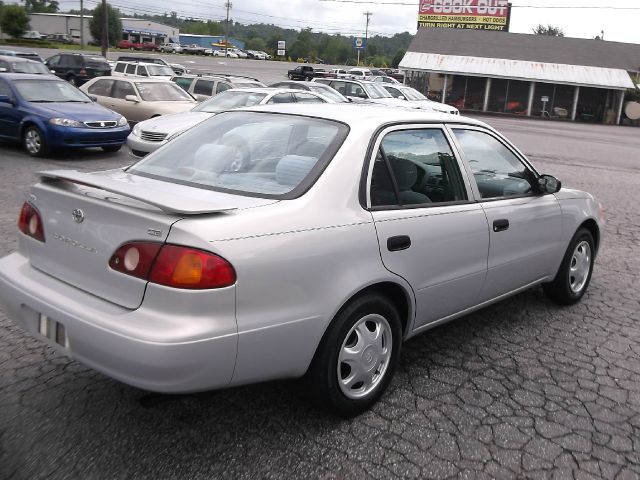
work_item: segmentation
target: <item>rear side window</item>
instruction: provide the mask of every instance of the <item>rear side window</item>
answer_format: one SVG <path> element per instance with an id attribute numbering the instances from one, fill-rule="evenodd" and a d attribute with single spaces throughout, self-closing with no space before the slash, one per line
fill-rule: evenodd
<path id="1" fill-rule="evenodd" d="M 88 88 L 88 93 L 91 94 L 101 96 L 105 96 L 107 97 L 111 95 L 111 90 L 114 81 L 106 79 L 104 80 L 98 80 Z"/>
<path id="2" fill-rule="evenodd" d="M 314 95 L 308 93 L 302 92 L 298 93 L 295 93 L 294 96 L 297 102 L 300 103 L 326 103 L 325 101 L 318 97 Z"/>
<path id="3" fill-rule="evenodd" d="M 126 73 L 129 74 L 135 74 L 136 70 L 136 64 L 128 64 L 126 68 Z"/>
<path id="4" fill-rule="evenodd" d="M 126 65 L 127 64 L 122 63 L 118 63 L 115 68 L 115 71 L 120 73 L 124 73 Z"/>
<path id="5" fill-rule="evenodd" d="M 0 95 L 8 96 L 12 98 L 13 98 L 13 94 L 11 90 L 7 84 L 1 79 L 0 80 Z"/>
<path id="6" fill-rule="evenodd" d="M 137 68 L 137 75 L 142 76 L 149 76 L 146 66 L 142 65 L 138 65 Z"/>
<path id="7" fill-rule="evenodd" d="M 201 95 L 212 96 L 214 84 L 214 81 L 198 79 L 194 87 L 193 93 Z"/>
<path id="8" fill-rule="evenodd" d="M 136 95 L 134 88 L 129 82 L 123 81 L 114 81 L 113 93 L 112 95 L 114 98 L 125 99 L 127 95 Z"/>
<path id="9" fill-rule="evenodd" d="M 286 103 L 290 103 L 294 102 L 294 100 L 291 93 L 280 93 L 282 94 L 278 94 L 274 95 L 271 99 L 269 99 L 267 103 L 270 104 Z"/>
<path id="10" fill-rule="evenodd" d="M 129 169 L 130 173 L 157 178 L 167 181 L 203 188 L 270 198 L 294 198 L 305 192 L 317 179 L 342 143 L 348 131 L 348 127 L 336 122 L 292 115 L 248 112 L 224 112 L 189 130 L 153 154 Z"/>
<path id="11" fill-rule="evenodd" d="M 466 191 L 458 164 L 442 130 L 432 128 L 391 131 L 383 139 L 375 158 L 371 180 L 370 192 L 371 206 L 376 207 L 396 207 L 424 205 L 462 201 L 467 199 Z"/>
<path id="12" fill-rule="evenodd" d="M 224 82 L 218 82 L 216 88 L 216 94 L 227 90 L 232 88 L 232 86 L 231 85 Z"/>
<path id="13" fill-rule="evenodd" d="M 103 59 L 94 57 L 88 57 L 90 58 L 85 58 L 85 65 L 86 67 L 91 68 L 102 70 L 106 70 L 110 69 L 110 67 L 108 63 Z"/>

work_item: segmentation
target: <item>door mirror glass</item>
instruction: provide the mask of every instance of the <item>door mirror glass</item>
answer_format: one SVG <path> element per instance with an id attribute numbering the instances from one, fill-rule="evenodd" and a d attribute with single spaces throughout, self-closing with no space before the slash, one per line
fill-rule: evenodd
<path id="1" fill-rule="evenodd" d="M 125 98 L 125 100 L 131 102 L 138 103 L 138 98 L 134 95 L 126 95 Z"/>
<path id="2" fill-rule="evenodd" d="M 561 181 L 554 177 L 550 175 L 541 175 L 538 179 L 538 185 L 541 193 L 552 193 L 550 194 L 557 193 L 561 188 Z"/>

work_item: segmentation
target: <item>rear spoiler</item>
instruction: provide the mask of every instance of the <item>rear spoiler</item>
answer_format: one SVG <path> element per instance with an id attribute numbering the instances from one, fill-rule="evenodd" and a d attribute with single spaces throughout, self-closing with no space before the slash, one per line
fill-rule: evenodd
<path id="1" fill-rule="evenodd" d="M 236 206 L 230 206 L 190 196 L 182 195 L 176 192 L 169 193 L 165 190 L 150 187 L 147 182 L 142 181 L 138 182 L 135 180 L 147 178 L 134 176 L 122 171 L 117 172 L 122 175 L 122 179 L 116 179 L 103 173 L 95 174 L 80 172 L 72 170 L 39 171 L 38 174 L 44 183 L 63 181 L 99 189 L 124 196 L 158 208 L 167 214 L 194 215 L 227 212 L 238 209 Z M 116 173 L 112 170 L 111 174 Z"/>

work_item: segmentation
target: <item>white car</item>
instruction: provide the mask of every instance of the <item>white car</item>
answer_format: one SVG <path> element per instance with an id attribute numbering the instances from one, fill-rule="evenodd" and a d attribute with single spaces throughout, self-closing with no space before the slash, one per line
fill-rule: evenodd
<path id="1" fill-rule="evenodd" d="M 160 46 L 160 51 L 164 53 L 181 53 L 184 51 L 183 50 L 182 46 L 178 43 L 165 43 Z"/>
<path id="2" fill-rule="evenodd" d="M 229 58 L 238 58 L 238 54 L 234 53 L 232 49 L 228 49 L 225 53 L 225 49 L 214 49 L 212 52 L 212 56 L 217 57 L 225 57 L 225 56 Z"/>
<path id="3" fill-rule="evenodd" d="M 164 79 L 169 80 L 175 73 L 171 66 L 163 65 L 152 63 L 143 63 L 122 61 L 118 61 L 112 69 L 112 76 L 134 76 L 150 78 Z"/>
<path id="4" fill-rule="evenodd" d="M 456 107 L 431 100 L 415 89 L 411 87 L 399 84 L 397 85 L 387 84 L 379 84 L 395 98 L 406 101 L 421 108 L 449 114 L 459 115 L 459 111 Z"/>
<path id="5" fill-rule="evenodd" d="M 371 70 L 367 68 L 362 68 L 356 67 L 348 70 L 347 74 L 349 78 L 356 80 L 371 80 L 372 76 Z"/>
<path id="6" fill-rule="evenodd" d="M 199 104 L 190 111 L 173 115 L 164 115 L 141 122 L 134 126 L 127 140 L 128 145 L 133 155 L 142 157 L 158 149 L 179 135 L 201 122 L 223 111 L 231 109 L 257 105 L 287 103 L 335 103 L 333 99 L 318 93 L 285 88 L 255 87 L 251 88 L 238 88 L 226 90 Z"/>
<path id="7" fill-rule="evenodd" d="M 201 123 L 133 166 L 94 173 L 65 170 L 40 172 L 40 181 L 31 189 L 20 214 L 18 250 L 0 259 L 0 296 L 8 316 L 38 340 L 104 374 L 140 389 L 169 393 L 192 392 L 304 376 L 310 399 L 340 415 L 351 416 L 370 408 L 389 386 L 401 356 L 403 342 L 429 329 L 540 284 L 552 300 L 565 306 L 580 301 L 589 285 L 604 226 L 600 207 L 591 194 L 563 187 L 555 177 L 539 174 L 523 154 L 492 128 L 475 119 L 412 110 L 342 104 L 280 104 L 225 112 Z M 404 358 L 404 384 L 430 367 L 410 368 L 411 356 Z M 550 307 L 531 296 L 526 308 L 546 311 Z M 565 309 L 567 317 L 591 314 L 588 308 Z M 482 338 L 471 340 L 470 349 L 482 348 Z M 592 303 L 602 304 L 603 286 Z M 526 322 L 531 315 L 520 315 L 514 322 Z M 569 325 L 562 341 L 572 341 Z M 526 339 L 519 339 L 518 348 L 526 348 Z M 45 383 L 47 376 L 28 381 Z M 245 168 L 233 168 L 241 158 Z M 56 361 L 48 354 L 42 362 Z"/>

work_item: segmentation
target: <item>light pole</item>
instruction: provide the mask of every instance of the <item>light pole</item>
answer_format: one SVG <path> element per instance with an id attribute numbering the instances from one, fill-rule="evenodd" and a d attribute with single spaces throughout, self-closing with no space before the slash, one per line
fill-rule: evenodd
<path id="1" fill-rule="evenodd" d="M 228 55 L 228 48 L 229 26 L 229 14 L 230 10 L 232 7 L 232 3 L 228 0 L 224 5 L 226 9 L 226 19 L 225 40 L 225 57 L 229 56 Z"/>
<path id="2" fill-rule="evenodd" d="M 102 56 L 106 58 L 107 54 L 108 46 L 108 16 L 106 0 L 102 0 L 102 11 L 103 15 L 102 22 L 102 33 L 101 37 L 102 51 Z"/>
<path id="3" fill-rule="evenodd" d="M 80 0 L 80 43 L 81 49 L 84 49 L 84 21 L 83 4 L 83 0 Z M 68 30 L 66 33 L 69 34 Z"/>
<path id="4" fill-rule="evenodd" d="M 368 32 L 369 18 L 374 14 L 371 12 L 367 11 L 363 13 L 366 17 L 365 39 L 365 42 L 363 52 L 363 63 L 366 68 L 366 50 L 367 44 Z"/>

